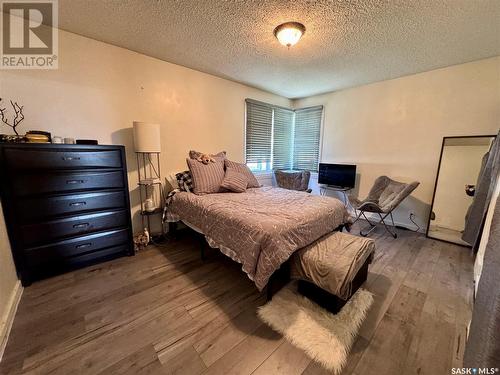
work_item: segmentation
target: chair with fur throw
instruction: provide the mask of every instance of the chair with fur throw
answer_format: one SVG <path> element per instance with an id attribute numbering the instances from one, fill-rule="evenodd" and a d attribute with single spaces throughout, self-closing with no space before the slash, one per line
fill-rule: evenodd
<path id="1" fill-rule="evenodd" d="M 274 172 L 276 180 L 278 187 L 291 190 L 304 191 L 310 193 L 312 190 L 308 188 L 310 177 L 310 171 L 287 171 L 275 170 Z"/>

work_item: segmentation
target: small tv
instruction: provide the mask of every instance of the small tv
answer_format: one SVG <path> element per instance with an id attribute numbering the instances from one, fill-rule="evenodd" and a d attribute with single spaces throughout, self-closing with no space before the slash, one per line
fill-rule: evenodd
<path id="1" fill-rule="evenodd" d="M 318 183 L 336 187 L 345 188 L 354 188 L 355 184 L 356 169 L 356 165 L 342 164 L 334 164 L 320 163 L 319 166 L 318 179 Z"/>

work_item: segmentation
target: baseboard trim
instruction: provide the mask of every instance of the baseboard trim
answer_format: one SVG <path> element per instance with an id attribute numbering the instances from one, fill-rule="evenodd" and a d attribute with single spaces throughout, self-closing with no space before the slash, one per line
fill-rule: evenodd
<path id="1" fill-rule="evenodd" d="M 21 284 L 20 280 L 18 280 L 12 292 L 3 316 L 0 322 L 0 361 L 2 360 L 3 356 L 8 340 L 9 336 L 14 320 L 21 297 L 24 289 Z"/>

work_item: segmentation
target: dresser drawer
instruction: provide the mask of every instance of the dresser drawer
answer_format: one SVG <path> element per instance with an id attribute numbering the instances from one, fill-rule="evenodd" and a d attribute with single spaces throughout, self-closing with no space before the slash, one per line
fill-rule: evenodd
<path id="1" fill-rule="evenodd" d="M 20 174 L 13 176 L 12 183 L 14 192 L 17 196 L 32 194 L 41 194 L 50 192 L 54 193 L 61 192 L 68 192 L 78 190 L 84 190 L 109 188 L 122 188 L 124 185 L 123 176 L 121 171 L 109 171 L 107 172 L 88 172 L 41 174 Z"/>
<path id="2" fill-rule="evenodd" d="M 61 196 L 53 196 L 47 197 L 19 199 L 15 204 L 19 219 L 24 222 L 43 217 L 57 216 L 62 215 L 67 215 L 94 210 L 103 210 L 117 208 L 124 208 L 126 205 L 126 196 L 124 191 L 113 191 L 109 192 L 92 192 L 80 194 L 72 194 Z"/>
<path id="3" fill-rule="evenodd" d="M 122 229 L 123 230 L 106 231 L 57 242 L 43 246 L 30 248 L 24 251 L 31 265 L 55 262 L 59 259 L 64 258 L 69 258 L 93 252 L 110 247 L 126 244 L 129 240 L 128 234 L 128 230 Z"/>
<path id="4" fill-rule="evenodd" d="M 100 150 L 84 151 L 48 150 L 38 149 L 34 150 L 11 148 L 5 149 L 5 157 L 7 165 L 10 169 L 54 169 L 69 168 L 73 169 L 90 167 L 95 168 L 118 168 L 122 167 L 121 154 L 119 150 Z"/>
<path id="5" fill-rule="evenodd" d="M 35 279 L 46 277 L 55 274 L 60 273 L 61 270 L 67 270 L 93 264 L 125 255 L 129 253 L 130 247 L 127 243 L 122 245 L 114 246 L 101 249 L 89 253 L 85 253 L 70 257 L 50 257 L 45 258 L 41 256 L 31 256 L 27 258 L 27 266 L 31 271 Z"/>
<path id="6" fill-rule="evenodd" d="M 28 224 L 20 226 L 20 239 L 24 246 L 31 246 L 35 244 L 41 244 L 57 240 L 64 238 L 78 236 L 84 234 L 101 231 L 108 229 L 123 227 L 128 226 L 128 211 L 124 210 L 113 211 L 99 212 L 85 215 L 73 216 L 65 218 L 33 224 Z"/>

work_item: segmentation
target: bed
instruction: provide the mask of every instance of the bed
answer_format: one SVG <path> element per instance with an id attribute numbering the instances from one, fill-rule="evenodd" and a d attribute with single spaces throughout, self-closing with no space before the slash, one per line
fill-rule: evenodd
<path id="1" fill-rule="evenodd" d="M 347 223 L 349 219 L 348 211 L 339 200 L 329 197 L 312 195 L 307 193 L 271 187 L 250 188 L 243 193 L 224 193 L 197 195 L 187 192 L 178 192 L 169 201 L 167 220 L 171 222 L 181 221 L 193 229 L 203 234 L 211 247 L 220 249 L 220 251 L 242 265 L 242 269 L 255 284 L 260 291 L 265 287 L 271 276 L 296 251 L 310 244 L 324 235 L 337 229 Z"/>

